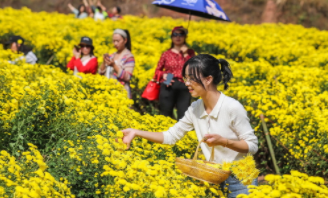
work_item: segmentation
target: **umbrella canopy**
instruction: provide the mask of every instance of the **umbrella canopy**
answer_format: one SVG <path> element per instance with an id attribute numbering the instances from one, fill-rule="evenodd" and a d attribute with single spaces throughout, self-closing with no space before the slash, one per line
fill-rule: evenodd
<path id="1" fill-rule="evenodd" d="M 165 8 L 179 12 L 206 18 L 226 21 L 230 21 L 230 20 L 219 5 L 218 3 L 213 0 L 156 0 L 151 4 L 153 4 L 160 7 Z"/>

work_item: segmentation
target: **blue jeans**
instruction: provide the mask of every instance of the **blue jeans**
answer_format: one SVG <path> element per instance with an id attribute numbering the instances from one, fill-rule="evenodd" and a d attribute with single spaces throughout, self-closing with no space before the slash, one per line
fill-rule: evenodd
<path id="1" fill-rule="evenodd" d="M 227 180 L 220 184 L 222 191 L 225 192 L 227 192 L 223 190 L 225 189 L 223 188 L 228 187 L 228 191 L 232 193 L 228 193 L 228 198 L 235 198 L 240 194 L 244 194 L 248 195 L 249 194 L 247 186 L 243 185 L 239 180 L 230 176 Z M 259 186 L 258 185 L 258 179 L 256 178 L 252 183 L 251 185 Z M 228 184 L 230 185 L 227 185 Z"/>

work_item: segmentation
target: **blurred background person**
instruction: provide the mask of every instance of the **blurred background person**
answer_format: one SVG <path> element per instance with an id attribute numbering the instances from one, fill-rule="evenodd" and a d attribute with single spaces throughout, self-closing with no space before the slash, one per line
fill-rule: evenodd
<path id="1" fill-rule="evenodd" d="M 97 21 L 98 20 L 103 20 L 108 17 L 108 15 L 106 11 L 106 7 L 101 4 L 101 1 L 87 0 L 83 0 L 84 5 L 86 6 L 89 14 L 89 17 L 93 18 Z"/>
<path id="2" fill-rule="evenodd" d="M 129 98 L 132 98 L 130 83 L 131 77 L 132 77 L 135 64 L 135 60 L 133 55 L 131 52 L 131 42 L 130 35 L 128 30 L 116 29 L 113 34 L 113 42 L 114 46 L 118 51 L 110 55 L 108 54 L 104 54 L 104 61 L 99 69 L 99 73 L 106 76 L 108 78 L 112 78 L 116 79 L 124 86 L 127 91 Z"/>
<path id="3" fill-rule="evenodd" d="M 25 59 L 25 62 L 31 64 L 35 64 L 37 61 L 38 60 L 36 56 L 32 51 L 32 47 L 28 46 L 27 47 L 24 43 L 25 41 L 21 36 L 17 35 L 13 35 L 15 36 L 10 37 L 9 41 L 5 43 L 6 48 L 10 48 L 12 52 L 17 53 L 23 53 L 24 55 L 13 61 L 9 61 L 10 63 L 15 64 L 20 60 Z"/>
<path id="4" fill-rule="evenodd" d="M 88 17 L 88 15 L 87 10 L 85 5 L 81 4 L 78 8 L 77 10 L 74 6 L 73 7 L 71 3 L 68 3 L 68 6 L 70 10 L 74 13 L 76 18 L 83 19 L 87 17 Z"/>
<path id="5" fill-rule="evenodd" d="M 103 15 L 104 19 L 108 18 L 109 16 L 108 15 L 107 8 L 102 4 L 100 0 L 97 2 L 97 7 L 100 13 Z"/>
<path id="6" fill-rule="evenodd" d="M 191 96 L 188 89 L 185 84 L 183 79 L 182 72 L 183 66 L 185 62 L 195 55 L 194 50 L 188 48 L 186 41 L 188 30 L 182 27 L 183 26 L 178 26 L 173 29 L 171 33 L 171 40 L 172 38 L 171 48 L 164 52 L 161 57 L 159 61 L 155 73 L 157 79 L 158 75 L 160 78 L 161 85 L 159 97 L 160 113 L 165 116 L 169 116 L 173 118 L 173 110 L 175 106 L 177 109 L 177 118 L 180 119 L 183 117 L 185 112 L 188 108 L 190 104 L 191 100 Z M 173 79 L 170 85 L 165 85 L 163 82 L 167 80 L 168 73 L 173 74 Z"/>
<path id="7" fill-rule="evenodd" d="M 78 46 L 74 46 L 73 52 L 73 56 L 67 65 L 67 68 L 74 71 L 74 75 L 78 76 L 77 75 L 77 73 L 81 72 L 82 73 L 89 73 L 96 74 L 98 66 L 98 62 L 97 57 L 94 56 L 94 48 L 93 43 L 91 38 L 87 37 L 82 37 L 79 45 Z"/>
<path id="8" fill-rule="evenodd" d="M 117 6 L 116 6 L 112 8 L 111 12 L 108 12 L 108 17 L 112 19 L 113 20 L 122 19 L 123 17 L 121 15 L 121 8 Z"/>

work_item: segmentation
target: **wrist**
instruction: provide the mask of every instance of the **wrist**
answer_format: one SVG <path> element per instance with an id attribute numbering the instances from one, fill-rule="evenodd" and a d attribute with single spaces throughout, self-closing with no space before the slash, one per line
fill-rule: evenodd
<path id="1" fill-rule="evenodd" d="M 140 137 L 141 136 L 141 132 L 143 131 L 140 130 L 136 130 L 134 135 L 136 136 L 134 137 Z"/>
<path id="2" fill-rule="evenodd" d="M 225 138 L 221 138 L 223 139 L 220 141 L 219 145 L 223 147 L 227 147 L 229 143 L 229 139 Z"/>

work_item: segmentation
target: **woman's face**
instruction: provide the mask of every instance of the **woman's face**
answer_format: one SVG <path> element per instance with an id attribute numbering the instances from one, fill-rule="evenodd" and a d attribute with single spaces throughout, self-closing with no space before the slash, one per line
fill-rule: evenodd
<path id="1" fill-rule="evenodd" d="M 112 14 L 114 14 L 114 15 L 118 13 L 117 10 L 117 9 L 118 8 L 114 7 L 112 9 Z"/>
<path id="2" fill-rule="evenodd" d="M 14 41 L 11 45 L 11 51 L 13 52 L 17 52 L 18 51 L 18 47 L 19 47 L 17 43 L 15 42 Z"/>
<path id="3" fill-rule="evenodd" d="M 196 97 L 195 98 L 203 96 L 206 92 L 206 90 L 201 84 L 196 82 L 192 74 L 190 74 L 188 70 L 189 70 L 189 66 L 187 66 L 185 72 L 186 70 L 184 81 L 185 79 L 185 84 L 189 90 L 190 93 L 192 97 Z M 201 79 L 203 83 L 205 87 L 206 85 L 206 78 L 205 80 L 202 76 L 201 78 Z"/>
<path id="4" fill-rule="evenodd" d="M 186 39 L 186 36 L 184 32 L 180 30 L 177 30 L 173 32 L 172 35 L 172 41 L 174 45 L 180 46 L 184 44 Z"/>
<path id="5" fill-rule="evenodd" d="M 114 34 L 113 37 L 113 41 L 114 47 L 119 51 L 123 51 L 121 50 L 125 49 L 125 45 L 127 41 L 128 40 L 124 38 L 119 34 Z"/>
<path id="6" fill-rule="evenodd" d="M 79 11 L 81 12 L 81 13 L 86 11 L 86 10 L 85 6 L 81 6 Z"/>
<path id="7" fill-rule="evenodd" d="M 213 80 L 212 76 L 204 77 L 200 74 L 200 77 L 197 77 L 201 79 L 202 84 L 198 83 L 194 77 L 194 75 L 189 73 L 189 64 L 186 68 L 185 79 L 184 77 L 185 84 L 189 90 L 191 96 L 196 98 L 198 97 L 202 97 L 206 95 L 207 90 L 210 90 L 211 86 L 216 86 L 212 84 Z"/>
<path id="8" fill-rule="evenodd" d="M 91 51 L 91 46 L 83 44 L 80 44 L 82 55 L 89 55 Z"/>

